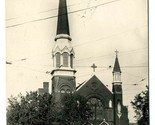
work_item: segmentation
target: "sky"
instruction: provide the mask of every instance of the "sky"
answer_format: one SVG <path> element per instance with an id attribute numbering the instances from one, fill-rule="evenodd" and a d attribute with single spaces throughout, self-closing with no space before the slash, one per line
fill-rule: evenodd
<path id="1" fill-rule="evenodd" d="M 67 0 L 69 16 L 70 32 L 75 53 L 75 58 L 74 67 L 77 71 L 76 76 L 76 81 L 77 85 L 90 78 L 94 74 L 91 66 L 94 62 L 98 67 L 96 70 L 95 74 L 104 84 L 108 86 L 109 90 L 112 90 L 112 70 L 109 66 L 113 67 L 115 59 L 115 50 L 119 50 L 118 57 L 122 72 L 123 92 L 124 105 L 128 106 L 130 122 L 134 122 L 134 112 L 130 103 L 134 98 L 135 95 L 145 89 L 145 87 L 148 83 L 148 29 L 147 0 L 75 0 L 77 1 Z M 6 0 L 6 60 L 12 64 L 7 64 L 6 72 L 7 92 L 7 97 L 18 95 L 21 91 L 24 95 L 26 91 L 36 90 L 42 86 L 42 82 L 46 81 L 51 84 L 51 76 L 48 72 L 52 71 L 52 48 L 55 42 L 54 39 L 56 35 L 57 15 L 58 1 L 50 0 L 42 1 L 44 0 Z"/>

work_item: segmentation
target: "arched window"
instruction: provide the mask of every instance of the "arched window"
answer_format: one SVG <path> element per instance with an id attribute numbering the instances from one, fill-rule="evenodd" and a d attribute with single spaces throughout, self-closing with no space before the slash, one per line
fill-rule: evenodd
<path id="1" fill-rule="evenodd" d="M 70 94 L 68 93 L 70 93 L 72 92 L 68 89 L 67 88 L 66 93 Z"/>
<path id="2" fill-rule="evenodd" d="M 109 108 L 112 108 L 112 102 L 113 101 L 109 100 Z"/>
<path id="3" fill-rule="evenodd" d="M 114 73 L 114 81 L 121 81 L 121 74 L 119 72 L 115 72 L 117 73 Z"/>
<path id="4" fill-rule="evenodd" d="M 65 52 L 63 54 L 63 65 L 64 67 L 68 67 L 68 54 L 69 53 Z"/>
<path id="5" fill-rule="evenodd" d="M 102 122 L 103 118 L 105 117 L 104 114 L 104 108 L 102 103 L 100 99 L 94 98 L 90 98 L 87 103 L 90 107 L 92 112 L 92 116 L 90 118 L 91 122 L 94 124 L 97 122 Z"/>
<path id="6" fill-rule="evenodd" d="M 56 67 L 59 67 L 60 65 L 60 53 L 56 53 Z"/>
<path id="7" fill-rule="evenodd" d="M 66 85 L 62 85 L 60 88 L 61 91 L 59 91 L 63 94 L 62 95 L 64 94 L 62 93 L 69 94 L 72 92 L 70 86 Z M 66 82 L 66 84 L 67 84 L 67 83 Z"/>
<path id="8" fill-rule="evenodd" d="M 64 93 L 65 93 L 65 90 L 63 89 L 59 92 Z"/>
<path id="9" fill-rule="evenodd" d="M 70 57 L 70 65 L 72 69 L 73 67 L 73 57 L 74 59 L 73 54 L 71 54 Z"/>
<path id="10" fill-rule="evenodd" d="M 121 104 L 120 100 L 117 100 L 117 108 L 118 114 L 121 114 Z"/>

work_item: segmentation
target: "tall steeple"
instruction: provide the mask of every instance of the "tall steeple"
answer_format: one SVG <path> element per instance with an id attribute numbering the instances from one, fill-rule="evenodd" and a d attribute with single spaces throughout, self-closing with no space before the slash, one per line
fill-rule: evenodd
<path id="1" fill-rule="evenodd" d="M 115 95 L 117 93 L 122 94 L 122 86 L 121 75 L 121 71 L 118 59 L 118 51 L 117 50 L 115 51 L 116 53 L 115 63 L 114 66 L 112 74 L 113 72 L 113 84 L 112 82 L 113 86 L 113 90 L 112 90 Z"/>
<path id="2" fill-rule="evenodd" d="M 64 34 L 70 35 L 69 26 L 68 18 L 68 14 L 66 0 L 60 0 L 59 3 L 58 17 L 57 28 L 57 34 L 55 35 Z"/>
<path id="3" fill-rule="evenodd" d="M 67 10 L 67 5 L 66 0 L 59 0 L 58 17 L 57 26 L 57 30 L 55 40 L 56 41 L 54 46 L 53 49 L 52 53 L 53 55 L 53 61 L 54 67 L 58 68 L 59 67 L 63 68 L 61 67 L 69 68 L 73 69 L 73 60 L 75 55 L 74 50 L 72 46 L 71 41 L 72 40 L 70 36 L 69 27 L 68 15 Z"/>
<path id="4" fill-rule="evenodd" d="M 61 99 L 62 98 L 60 98 L 63 93 L 74 93 L 75 91 L 76 86 L 75 81 L 75 76 L 76 70 L 74 70 L 74 66 L 73 66 L 75 55 L 74 50 L 72 46 L 69 28 L 69 23 L 68 19 L 67 6 L 66 0 L 59 0 L 58 18 L 57 25 L 57 30 L 55 40 L 56 41 L 52 51 L 53 64 L 53 68 L 54 68 L 51 73 L 52 77 L 52 92 L 55 97 L 57 101 Z"/>
<path id="5" fill-rule="evenodd" d="M 67 4 L 66 0 L 59 0 L 58 16 L 57 25 L 57 29 L 55 41 L 58 39 L 64 38 L 70 40 L 71 41 L 70 33 L 69 26 L 68 13 L 67 8 Z"/>

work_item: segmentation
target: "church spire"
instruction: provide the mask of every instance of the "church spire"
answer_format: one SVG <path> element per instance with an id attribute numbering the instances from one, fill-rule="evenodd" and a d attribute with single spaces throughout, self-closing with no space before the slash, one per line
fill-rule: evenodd
<path id="1" fill-rule="evenodd" d="M 117 50 L 115 51 L 116 53 L 115 63 L 114 66 L 112 74 L 113 72 L 113 82 L 121 82 L 121 71 L 118 59 L 118 51 Z"/>
<path id="2" fill-rule="evenodd" d="M 120 73 L 121 73 L 121 71 L 118 59 L 118 51 L 116 49 L 115 53 L 116 51 L 115 65 L 114 63 L 113 73 L 117 72 Z"/>
<path id="3" fill-rule="evenodd" d="M 58 101 L 62 97 L 59 95 L 66 93 L 74 93 L 76 89 L 75 75 L 76 71 L 73 66 L 75 55 L 71 40 L 72 40 L 70 36 L 69 25 L 67 9 L 67 5 L 66 0 L 59 0 L 58 18 L 57 23 L 57 30 L 55 39 L 55 43 L 52 50 L 53 65 L 53 69 L 51 73 L 52 77 L 52 94 L 56 97 L 54 98 Z"/>
<path id="4" fill-rule="evenodd" d="M 67 5 L 66 0 L 59 0 L 59 6 L 58 15 L 57 30 L 57 34 L 55 35 L 65 34 L 66 35 L 70 35 L 69 26 L 68 18 Z"/>

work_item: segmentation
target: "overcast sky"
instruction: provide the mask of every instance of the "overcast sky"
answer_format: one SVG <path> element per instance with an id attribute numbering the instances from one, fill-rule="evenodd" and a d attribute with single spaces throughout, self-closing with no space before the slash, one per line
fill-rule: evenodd
<path id="1" fill-rule="evenodd" d="M 93 71 L 90 67 L 94 62 L 98 67 L 95 73 L 98 78 L 106 85 L 108 85 L 109 90 L 112 90 L 112 70 L 109 66 L 113 67 L 115 59 L 115 50 L 119 50 L 118 57 L 122 72 L 123 91 L 124 105 L 129 106 L 129 118 L 132 123 L 134 121 L 133 117 L 134 117 L 130 102 L 136 94 L 142 91 L 148 83 L 148 36 L 147 32 L 148 27 L 147 18 L 147 0 L 75 0 L 67 0 L 69 16 L 70 31 L 75 52 L 75 69 L 77 70 L 76 79 L 77 84 L 89 79 L 93 73 Z M 26 91 L 35 90 L 42 86 L 42 82 L 47 81 L 51 83 L 51 75 L 46 71 L 50 71 L 53 69 L 52 64 L 52 48 L 54 44 L 54 40 L 56 33 L 58 0 L 10 0 L 6 0 L 6 21 L 7 55 L 7 61 L 12 63 L 7 65 L 7 96 L 20 94 L 20 92 L 24 94 Z"/>

